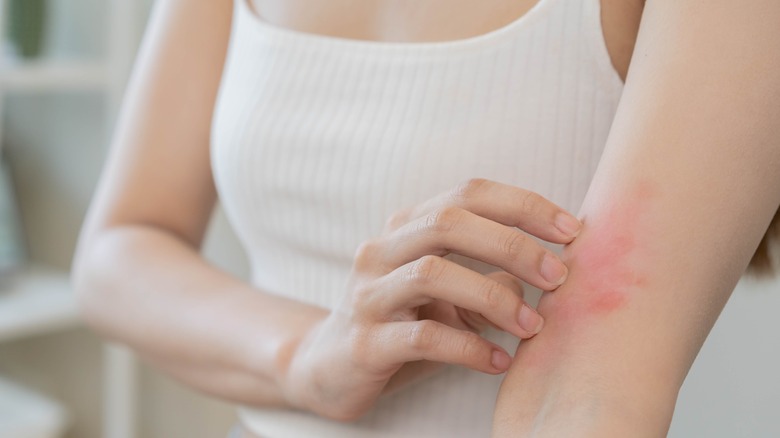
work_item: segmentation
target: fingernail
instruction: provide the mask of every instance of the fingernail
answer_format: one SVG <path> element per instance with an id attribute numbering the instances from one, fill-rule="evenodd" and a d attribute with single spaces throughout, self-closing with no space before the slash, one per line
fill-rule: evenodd
<path id="1" fill-rule="evenodd" d="M 519 313 L 519 323 L 522 328 L 528 332 L 534 334 L 538 333 L 541 329 L 543 325 L 543 318 L 535 311 L 528 306 L 523 304 Z"/>
<path id="2" fill-rule="evenodd" d="M 567 268 L 557 257 L 547 252 L 544 257 L 541 268 L 541 274 L 544 279 L 553 284 L 558 285 L 562 284 L 565 280 L 567 275 Z"/>
<path id="3" fill-rule="evenodd" d="M 563 233 L 571 237 L 576 237 L 581 229 L 581 224 L 579 220 L 567 213 L 562 212 L 557 214 L 554 223 L 556 227 Z"/>
<path id="4" fill-rule="evenodd" d="M 509 368 L 511 362 L 511 358 L 505 352 L 498 350 L 494 350 L 492 354 L 492 358 L 491 362 L 493 367 L 499 370 L 505 370 Z"/>

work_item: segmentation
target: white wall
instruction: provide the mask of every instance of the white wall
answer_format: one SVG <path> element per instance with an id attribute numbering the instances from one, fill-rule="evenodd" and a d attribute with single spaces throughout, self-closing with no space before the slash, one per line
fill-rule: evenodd
<path id="1" fill-rule="evenodd" d="M 736 289 L 696 360 L 682 389 L 669 437 L 780 437 L 780 376 L 780 319 L 777 314 L 780 309 L 780 281 L 757 282 L 744 279 Z"/>

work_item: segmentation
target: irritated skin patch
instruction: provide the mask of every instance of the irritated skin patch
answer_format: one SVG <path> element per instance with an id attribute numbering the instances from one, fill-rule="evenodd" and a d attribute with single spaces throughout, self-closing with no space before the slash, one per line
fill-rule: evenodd
<path id="1" fill-rule="evenodd" d="M 641 183 L 629 192 L 604 203 L 603 208 L 583 217 L 583 230 L 581 235 L 566 248 L 563 258 L 571 273 L 565 284 L 544 299 L 539 311 L 561 313 L 556 318 L 575 320 L 583 317 L 609 314 L 628 305 L 635 290 L 647 284 L 647 277 L 639 269 L 641 262 L 637 263 L 637 258 L 649 250 L 646 227 L 642 224 L 657 194 L 648 183 Z"/>
<path id="2" fill-rule="evenodd" d="M 569 269 L 569 275 L 565 283 L 556 290 L 543 295 L 538 307 L 539 312 L 545 317 L 545 326 L 539 334 L 528 340 L 520 342 L 516 357 L 522 358 L 523 367 L 514 367 L 514 373 L 522 373 L 521 369 L 547 368 L 564 354 L 567 345 L 571 342 L 581 346 L 583 341 L 579 334 L 586 333 L 586 338 L 600 337 L 591 330 L 609 329 L 596 323 L 631 306 L 635 298 L 648 283 L 648 277 L 644 268 L 652 258 L 652 237 L 648 223 L 648 218 L 658 197 L 657 192 L 649 184 L 643 183 L 597 203 L 591 202 L 585 209 L 581 234 L 565 249 L 563 259 Z"/>
<path id="3" fill-rule="evenodd" d="M 617 224 L 614 229 L 604 226 L 598 227 L 592 231 L 590 244 L 582 246 L 568 261 L 571 266 L 579 272 L 579 283 L 575 286 L 588 296 L 583 303 L 585 307 L 582 311 L 586 313 L 602 313 L 614 311 L 624 306 L 628 298 L 627 294 L 630 288 L 639 284 L 644 281 L 629 264 L 629 256 L 636 250 L 637 244 L 636 239 L 629 233 L 622 229 L 626 222 Z"/>

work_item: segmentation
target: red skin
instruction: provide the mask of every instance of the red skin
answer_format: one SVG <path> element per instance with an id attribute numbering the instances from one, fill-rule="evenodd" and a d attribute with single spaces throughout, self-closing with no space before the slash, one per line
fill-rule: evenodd
<path id="1" fill-rule="evenodd" d="M 604 207 L 583 218 L 583 231 L 565 250 L 563 259 L 569 268 L 569 278 L 558 290 L 546 293 L 540 303 L 539 310 L 546 320 L 545 326 L 540 334 L 530 340 L 519 343 L 522 348 L 525 343 L 524 361 L 526 365 L 544 364 L 561 344 L 595 319 L 601 319 L 631 305 L 633 294 L 648 282 L 647 276 L 639 269 L 642 264 L 634 259 L 639 253 L 644 258 L 650 250 L 647 228 L 642 223 L 657 193 L 649 184 L 642 183 L 631 190 L 612 197 Z M 551 338 L 539 345 L 539 341 L 550 336 L 562 339 L 555 342 Z"/>
<path id="2" fill-rule="evenodd" d="M 628 298 L 628 291 L 633 287 L 647 281 L 630 267 L 630 256 L 637 247 L 636 239 L 633 234 L 624 229 L 628 224 L 624 221 L 609 221 L 614 223 L 615 227 L 608 227 L 605 221 L 591 231 L 590 243 L 579 248 L 568 261 L 573 270 L 576 268 L 578 275 L 572 276 L 578 280 L 577 288 L 583 294 L 588 294 L 582 297 L 584 308 L 577 309 L 582 313 L 591 314 L 600 314 L 612 312 L 626 305 Z"/>
<path id="3" fill-rule="evenodd" d="M 639 269 L 633 259 L 636 253 L 648 251 L 647 241 L 641 223 L 649 208 L 650 203 L 656 195 L 655 191 L 648 183 L 641 183 L 626 195 L 613 198 L 613 202 L 592 219 L 586 215 L 583 219 L 583 232 L 565 251 L 564 259 L 570 269 L 569 286 L 551 293 L 558 296 L 554 301 L 568 317 L 583 317 L 609 314 L 628 305 L 632 291 L 647 284 L 647 278 Z"/>

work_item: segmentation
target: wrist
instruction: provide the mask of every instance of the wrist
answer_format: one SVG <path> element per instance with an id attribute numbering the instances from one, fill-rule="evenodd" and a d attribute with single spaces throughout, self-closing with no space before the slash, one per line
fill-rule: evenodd
<path id="1" fill-rule="evenodd" d="M 560 436 L 583 437 L 662 437 L 666 435 L 672 416 L 680 384 L 667 373 L 647 367 L 641 369 L 621 366 L 626 361 L 598 359 L 580 351 L 570 351 L 562 361 L 537 363 L 528 351 L 534 342 L 527 342 L 524 349 L 522 342 L 512 367 L 505 378 L 499 393 L 494 420 L 493 437 L 556 437 Z"/>
<path id="2" fill-rule="evenodd" d="M 645 391 L 638 391 L 632 395 L 628 390 L 616 393 L 586 381 L 570 384 L 559 382 L 542 385 L 534 385 L 536 389 L 529 388 L 531 393 L 523 393 L 523 399 L 514 405 L 511 411 L 497 412 L 493 433 L 493 438 L 506 437 L 558 437 L 563 436 L 583 438 L 588 437 L 665 437 L 671 421 L 675 400 L 659 393 L 649 393 Z"/>
<path id="3" fill-rule="evenodd" d="M 624 393 L 619 395 L 592 393 L 587 393 L 593 388 L 566 388 L 566 393 L 559 391 L 544 401 L 532 420 L 536 432 L 535 436 L 546 437 L 568 436 L 575 437 L 621 437 L 630 436 L 639 438 L 665 437 L 667 432 L 675 402 L 649 394 L 637 394 L 632 397 L 626 397 Z"/>
<path id="4" fill-rule="evenodd" d="M 301 343 L 317 324 L 321 322 L 330 312 L 326 309 L 291 300 L 281 297 L 252 290 L 247 296 L 247 302 L 239 303 L 239 307 L 250 315 L 242 325 L 240 333 L 240 349 L 247 372 L 258 380 L 266 382 L 267 394 L 263 397 L 273 401 L 269 403 L 264 402 L 258 405 L 300 409 L 291 396 L 290 386 L 287 382 L 291 364 Z M 261 308 L 275 308 L 275 312 L 267 317 L 257 318 Z"/>
<path id="5" fill-rule="evenodd" d="M 306 362 L 302 352 L 310 337 L 321 321 L 316 321 L 304 331 L 298 331 L 290 334 L 280 341 L 275 351 L 274 358 L 274 375 L 280 394 L 289 408 L 301 410 L 310 410 L 308 405 L 302 397 L 306 395 L 306 391 L 301 389 L 298 384 L 305 380 L 301 374 L 306 371 L 306 366 L 301 364 Z"/>

